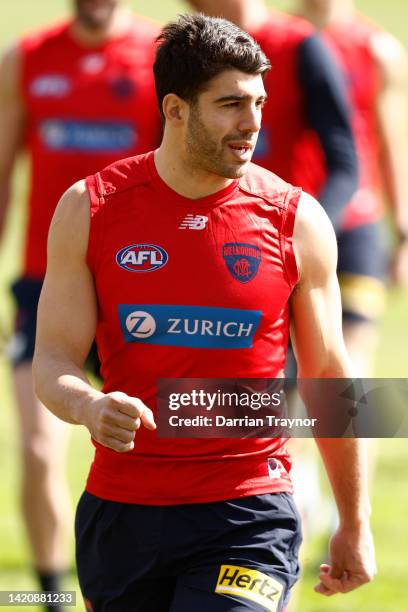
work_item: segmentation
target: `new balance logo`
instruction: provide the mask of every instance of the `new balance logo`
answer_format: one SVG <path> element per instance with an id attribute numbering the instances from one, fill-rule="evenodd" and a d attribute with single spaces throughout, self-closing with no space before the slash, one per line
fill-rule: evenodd
<path id="1" fill-rule="evenodd" d="M 187 214 L 182 222 L 179 227 L 179 229 L 201 230 L 205 229 L 206 225 L 208 221 L 208 217 L 200 215 Z"/>

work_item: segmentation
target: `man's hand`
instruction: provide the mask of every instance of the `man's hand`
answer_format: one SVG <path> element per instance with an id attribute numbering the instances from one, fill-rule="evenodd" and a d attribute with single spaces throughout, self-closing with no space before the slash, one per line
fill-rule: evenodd
<path id="1" fill-rule="evenodd" d="M 134 441 L 136 432 L 142 423 L 147 429 L 154 430 L 156 426 L 152 412 L 140 399 L 129 396 L 121 392 L 112 392 L 95 399 L 85 410 L 84 422 L 94 439 L 101 444 L 118 452 L 128 452 L 134 448 Z"/>
<path id="2" fill-rule="evenodd" d="M 330 546 L 330 553 L 331 565 L 324 564 L 320 565 L 320 583 L 315 586 L 315 591 L 328 597 L 337 593 L 347 593 L 372 580 L 376 572 L 375 555 L 372 535 L 369 526 L 365 524 L 354 528 L 339 528 L 331 539 Z"/>

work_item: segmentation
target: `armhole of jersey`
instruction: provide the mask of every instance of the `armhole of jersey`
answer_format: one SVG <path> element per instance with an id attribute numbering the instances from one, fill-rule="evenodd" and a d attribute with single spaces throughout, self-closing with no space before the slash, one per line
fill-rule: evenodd
<path id="1" fill-rule="evenodd" d="M 302 192 L 301 188 L 292 188 L 288 190 L 284 203 L 284 209 L 282 217 L 282 223 L 280 236 L 281 250 L 282 257 L 287 279 L 292 290 L 299 281 L 299 272 L 293 247 L 293 236 L 295 220 L 298 206 Z"/>
<path id="2" fill-rule="evenodd" d="M 98 175 L 92 175 L 87 177 L 85 181 L 89 196 L 90 204 L 90 224 L 87 254 L 87 262 L 92 272 L 96 272 L 97 266 L 98 254 L 100 247 L 102 232 L 102 222 L 101 215 L 96 219 L 97 214 L 100 210 L 104 202 L 103 198 L 99 195 L 100 191 L 98 188 Z"/>

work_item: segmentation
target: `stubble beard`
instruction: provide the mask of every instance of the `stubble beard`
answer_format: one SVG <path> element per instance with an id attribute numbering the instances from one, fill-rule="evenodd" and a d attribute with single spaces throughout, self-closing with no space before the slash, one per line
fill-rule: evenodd
<path id="1" fill-rule="evenodd" d="M 198 108 L 192 104 L 190 108 L 190 113 L 187 126 L 186 147 L 187 157 L 186 161 L 189 166 L 198 171 L 205 171 L 226 178 L 237 179 L 245 175 L 248 169 L 248 162 L 237 164 L 227 163 L 224 158 L 225 152 L 225 140 L 217 141 L 212 135 L 203 122 Z"/>

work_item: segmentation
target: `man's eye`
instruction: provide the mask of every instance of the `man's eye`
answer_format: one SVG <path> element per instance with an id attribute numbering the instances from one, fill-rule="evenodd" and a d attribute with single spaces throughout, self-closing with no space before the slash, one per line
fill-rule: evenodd
<path id="1" fill-rule="evenodd" d="M 238 106 L 239 104 L 239 102 L 235 101 L 237 102 L 231 102 L 224 105 L 224 108 L 234 108 Z"/>

